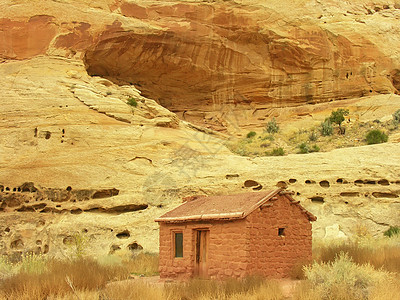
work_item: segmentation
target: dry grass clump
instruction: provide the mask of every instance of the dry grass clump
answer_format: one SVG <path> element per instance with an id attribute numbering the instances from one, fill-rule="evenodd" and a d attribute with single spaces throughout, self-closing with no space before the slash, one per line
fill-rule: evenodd
<path id="1" fill-rule="evenodd" d="M 36 272 L 32 272 L 21 269 L 20 272 L 4 279 L 0 284 L 0 294 L 9 299 L 45 299 L 52 295 L 64 295 L 79 290 L 94 290 L 104 287 L 107 281 L 125 278 L 129 275 L 125 268 L 118 266 L 102 266 L 95 261 L 90 259 L 80 259 L 72 261 L 49 261 L 45 270 L 40 273 Z"/>
<path id="2" fill-rule="evenodd" d="M 151 285 L 143 282 L 137 281 L 127 281 L 122 283 L 108 285 L 104 290 L 99 293 L 99 297 L 96 299 L 113 300 L 140 299 L 153 300 L 160 300 L 165 299 L 163 287 Z"/>
<path id="3" fill-rule="evenodd" d="M 259 277 L 249 277 L 241 280 L 233 279 L 222 281 L 195 279 L 182 283 L 173 283 L 165 286 L 165 298 L 170 300 L 197 299 L 195 300 L 215 299 L 282 299 L 283 297 L 278 283 L 266 280 Z"/>
<path id="4" fill-rule="evenodd" d="M 150 253 L 140 253 L 128 259 L 123 261 L 123 264 L 132 274 L 148 276 L 153 276 L 158 274 L 159 262 L 159 256 L 158 254 Z"/>
<path id="5" fill-rule="evenodd" d="M 333 245 L 327 245 L 319 244 L 318 247 L 314 247 L 313 254 L 316 261 L 325 263 L 334 261 L 338 253 L 342 252 L 347 253 L 352 260 L 357 264 L 364 264 L 368 263 L 377 268 L 382 268 L 388 271 L 400 273 L 400 243 L 390 243 L 389 238 L 386 242 L 380 242 L 376 240 L 372 240 L 367 243 L 362 243 L 352 242 Z"/>

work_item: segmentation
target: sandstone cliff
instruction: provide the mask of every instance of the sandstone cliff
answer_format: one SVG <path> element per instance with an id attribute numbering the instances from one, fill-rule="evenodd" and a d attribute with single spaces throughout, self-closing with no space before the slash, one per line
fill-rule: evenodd
<path id="1" fill-rule="evenodd" d="M 400 167 L 399 136 L 391 137 L 388 144 L 335 150 L 328 153 L 261 158 L 240 157 L 231 153 L 224 145 L 227 139 L 264 125 L 272 115 L 281 123 L 296 128 L 323 120 L 327 112 L 337 107 L 347 107 L 363 120 L 386 120 L 400 107 L 399 86 L 400 78 L 399 31 L 400 5 L 392 1 L 354 1 L 350 4 L 337 1 L 147 1 L 42 1 L 34 4 L 25 0 L 4 1 L 0 2 L 0 79 L 3 90 L 0 96 L 0 216 L 0 252 L 9 253 L 29 250 L 57 255 L 69 255 L 71 239 L 78 233 L 87 237 L 89 250 L 100 256 L 120 249 L 157 251 L 158 228 L 153 219 L 179 203 L 181 197 L 194 194 L 230 193 L 287 186 L 318 219 L 314 226 L 314 236 L 353 234 L 358 227 L 368 227 L 372 234 L 380 234 L 390 225 L 399 224 Z M 137 105 L 129 105 L 129 99 L 134 99 Z"/>

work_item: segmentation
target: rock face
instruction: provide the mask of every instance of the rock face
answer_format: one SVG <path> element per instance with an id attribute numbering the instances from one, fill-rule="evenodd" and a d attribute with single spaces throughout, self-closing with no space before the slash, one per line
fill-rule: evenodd
<path id="1" fill-rule="evenodd" d="M 12 5 L 12 1 L 2 1 L 1 8 L 6 12 L 0 22 L 1 34 L 0 57 L 7 59 L 26 59 L 41 54 L 54 54 L 70 57 L 83 57 L 89 74 L 104 76 L 117 83 L 134 83 L 143 93 L 178 115 L 182 119 L 223 131 L 234 131 L 224 119 L 232 111 L 246 111 L 250 114 L 262 110 L 264 119 L 270 116 L 269 108 L 319 103 L 380 93 L 398 93 L 399 85 L 398 72 L 400 68 L 400 43 L 398 26 L 400 11 L 393 1 L 372 4 L 363 0 L 346 3 L 339 1 L 257 1 L 180 1 L 170 2 L 101 0 L 93 4 L 83 0 L 58 2 L 47 0 L 33 9 L 28 1 L 20 1 L 18 5 Z M 252 124 L 262 125 L 265 121 L 256 119 Z M 74 11 L 66 18 L 64 11 Z"/>
<path id="2" fill-rule="evenodd" d="M 379 235 L 390 225 L 399 225 L 400 136 L 392 136 L 388 144 L 335 150 L 331 152 L 279 157 L 247 158 L 232 154 L 223 144 L 229 139 L 265 124 L 271 115 L 277 117 L 281 125 L 297 129 L 322 121 L 333 108 L 347 107 L 362 120 L 387 120 L 400 106 L 399 86 L 400 54 L 398 24 L 400 11 L 393 3 L 354 1 L 350 4 L 337 1 L 260 1 L 177 1 L 166 4 L 159 1 L 70 0 L 62 1 L 44 0 L 34 6 L 28 0 L 0 2 L 0 83 L 2 87 L 0 123 L 0 252 L 9 254 L 33 251 L 61 257 L 71 255 L 76 240 L 85 240 L 88 253 L 100 255 L 122 251 L 158 251 L 158 225 L 152 220 L 180 203 L 182 197 L 205 194 L 225 194 L 285 187 L 296 192 L 295 198 L 319 218 L 313 228 L 315 237 L 352 235 L 356 226 L 368 227 L 372 235 Z M 207 126 L 230 134 L 225 135 L 209 130 Z"/>
<path id="3" fill-rule="evenodd" d="M 162 4 L 146 7 L 125 3 L 120 7 L 123 15 L 149 21 L 156 20 L 163 28 L 155 33 L 147 34 L 125 31 L 120 23 L 110 28 L 95 39 L 94 44 L 84 55 L 89 74 L 101 75 L 138 84 L 145 93 L 173 111 L 183 112 L 197 110 L 208 111 L 218 104 L 245 105 L 252 103 L 263 107 L 284 106 L 323 102 L 378 93 L 390 93 L 396 90 L 390 79 L 394 62 L 360 32 L 348 32 L 336 30 L 325 24 L 327 19 L 308 20 L 300 26 L 291 22 L 298 20 L 298 16 L 284 15 L 277 17 L 278 13 L 271 8 L 248 6 L 241 6 L 235 3 L 213 4 Z M 287 25 L 279 22 L 287 18 Z"/>

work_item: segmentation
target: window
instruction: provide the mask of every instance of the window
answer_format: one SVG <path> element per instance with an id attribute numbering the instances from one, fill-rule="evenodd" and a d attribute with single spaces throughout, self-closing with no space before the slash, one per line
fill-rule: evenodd
<path id="1" fill-rule="evenodd" d="M 178 258 L 183 257 L 183 233 L 181 232 L 175 232 L 174 235 L 174 242 L 175 246 L 174 257 Z"/>
<path id="2" fill-rule="evenodd" d="M 278 235 L 283 237 L 284 235 L 285 237 L 285 228 L 278 228 Z"/>

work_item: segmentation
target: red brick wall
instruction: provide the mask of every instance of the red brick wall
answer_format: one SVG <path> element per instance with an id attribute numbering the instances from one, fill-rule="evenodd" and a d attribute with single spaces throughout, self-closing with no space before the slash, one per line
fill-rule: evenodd
<path id="1" fill-rule="evenodd" d="M 248 270 L 249 274 L 258 274 L 269 277 L 288 277 L 294 266 L 302 261 L 309 261 L 312 257 L 312 226 L 306 215 L 300 209 L 297 205 L 293 204 L 283 195 L 277 195 L 279 200 L 266 202 L 272 206 L 260 208 L 251 213 L 246 219 L 250 234 L 250 243 L 251 247 L 250 252 L 251 261 Z M 285 228 L 285 237 L 278 236 L 278 228 Z"/>
<path id="2" fill-rule="evenodd" d="M 195 229 L 210 229 L 208 251 L 208 275 L 212 278 L 235 277 L 240 277 L 244 276 L 250 260 L 249 253 L 250 248 L 249 239 L 249 232 L 246 226 L 246 220 L 240 220 L 236 221 L 217 221 L 205 223 L 182 223 L 172 224 L 160 223 L 160 265 L 159 269 L 161 278 L 186 278 L 194 275 L 195 245 Z M 173 231 L 183 231 L 183 258 L 174 258 Z"/>
<path id="3" fill-rule="evenodd" d="M 235 277 L 243 277 L 247 275 L 257 274 L 269 277 L 288 277 L 294 265 L 300 261 L 311 260 L 312 254 L 312 247 L 311 224 L 305 214 L 301 212 L 298 206 L 293 204 L 283 195 L 278 195 L 279 200 L 269 202 L 272 206 L 255 209 L 245 220 L 229 221 L 216 221 L 204 223 L 193 222 L 172 224 L 160 223 L 160 278 L 186 278 L 194 276 L 195 244 L 195 229 L 210 229 L 208 251 L 208 275 L 212 278 Z M 183 258 L 174 258 L 173 230 L 183 232 Z M 285 237 L 278 236 L 278 228 L 285 228 Z"/>

